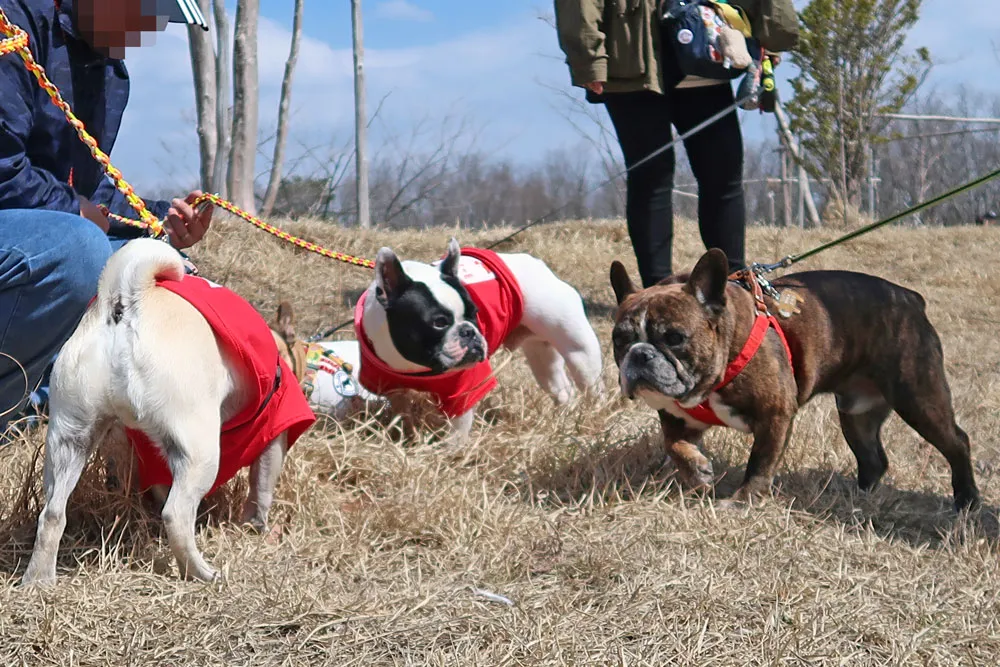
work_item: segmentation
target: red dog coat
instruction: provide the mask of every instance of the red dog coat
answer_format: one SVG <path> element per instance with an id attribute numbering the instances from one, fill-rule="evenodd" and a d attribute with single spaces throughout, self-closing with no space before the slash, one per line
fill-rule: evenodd
<path id="1" fill-rule="evenodd" d="M 377 357 L 363 327 L 364 304 L 368 293 L 363 293 L 356 306 L 354 323 L 361 354 L 359 381 L 370 393 L 381 394 L 400 389 L 410 389 L 430 393 L 438 399 L 440 410 L 449 417 L 456 417 L 465 413 L 487 395 L 497 384 L 489 360 L 520 323 L 523 315 L 523 294 L 515 276 L 497 254 L 491 251 L 472 248 L 462 248 L 457 276 L 478 308 L 477 325 L 487 341 L 487 359 L 468 369 L 440 374 L 416 373 L 405 373 L 394 370 Z"/>
<path id="2" fill-rule="evenodd" d="M 295 379 L 294 373 L 280 357 L 268 325 L 252 306 L 230 290 L 199 277 L 185 276 L 181 281 L 157 281 L 157 285 L 182 297 L 198 310 L 210 325 L 220 345 L 232 359 L 238 359 L 245 372 L 243 378 L 248 388 L 248 401 L 245 409 L 221 426 L 219 470 L 211 491 L 225 484 L 243 468 L 251 465 L 274 438 L 287 430 L 289 448 L 316 419 Z M 143 490 L 157 484 L 170 485 L 172 477 L 161 450 L 143 432 L 127 429 L 128 438 L 136 450 L 140 485 Z"/>

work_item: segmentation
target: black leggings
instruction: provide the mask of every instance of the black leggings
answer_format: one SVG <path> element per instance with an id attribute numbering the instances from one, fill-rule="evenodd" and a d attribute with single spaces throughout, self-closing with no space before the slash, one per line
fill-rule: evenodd
<path id="1" fill-rule="evenodd" d="M 742 180 L 743 170 L 743 144 L 736 110 L 690 137 L 684 143 L 693 174 L 698 184 L 698 219 L 701 236 L 706 248 L 719 248 L 725 252 L 733 270 L 744 266 L 745 206 Z M 630 166 L 672 140 L 671 123 L 681 134 L 735 102 L 731 85 L 724 84 L 701 87 L 674 89 L 666 96 L 646 91 L 605 95 L 603 100 L 616 131 L 626 166 Z M 673 223 L 672 197 L 675 166 L 675 154 L 672 148 L 627 174 L 627 224 L 643 285 L 649 287 L 671 274 Z"/>

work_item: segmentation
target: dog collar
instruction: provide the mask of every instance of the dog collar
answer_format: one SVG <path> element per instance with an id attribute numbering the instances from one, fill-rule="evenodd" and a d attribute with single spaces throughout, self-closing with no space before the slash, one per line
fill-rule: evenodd
<path id="1" fill-rule="evenodd" d="M 758 351 L 766 336 L 767 330 L 773 327 L 780 339 L 790 364 L 792 364 L 792 354 L 786 338 L 777 320 L 774 316 L 758 311 L 749 335 L 740 352 L 727 367 L 722 380 L 712 389 L 713 394 L 727 385 L 741 373 Z M 711 425 L 722 426 L 726 425 L 718 416 L 707 398 L 704 402 L 691 408 L 686 408 L 677 402 L 678 407 L 683 410 L 692 418 L 700 422 Z"/>

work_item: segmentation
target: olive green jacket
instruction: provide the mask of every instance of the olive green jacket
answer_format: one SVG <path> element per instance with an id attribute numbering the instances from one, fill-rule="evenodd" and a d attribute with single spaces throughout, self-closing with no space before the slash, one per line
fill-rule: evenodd
<path id="1" fill-rule="evenodd" d="M 555 17 L 559 44 L 566 57 L 573 85 L 579 86 L 596 81 L 605 82 L 605 91 L 613 93 L 646 90 L 663 93 L 662 73 L 657 56 L 659 48 L 659 15 L 661 0 L 554 0 Z M 729 0 L 729 4 L 742 8 L 750 19 L 753 32 L 765 49 L 774 52 L 795 49 L 798 41 L 798 18 L 791 0 Z"/>
<path id="2" fill-rule="evenodd" d="M 656 55 L 659 41 L 658 20 L 655 20 L 659 0 L 554 0 L 555 15 L 559 44 L 565 54 L 573 85 L 578 86 L 597 81 L 604 82 L 605 91 L 613 93 L 646 90 L 662 92 L 661 73 Z"/>

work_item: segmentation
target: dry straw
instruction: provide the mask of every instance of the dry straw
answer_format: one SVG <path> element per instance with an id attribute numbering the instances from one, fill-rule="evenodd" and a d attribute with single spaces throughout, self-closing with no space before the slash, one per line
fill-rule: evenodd
<path id="1" fill-rule="evenodd" d="M 886 229 L 812 259 L 801 268 L 848 268 L 872 271 L 923 292 L 941 334 L 959 421 L 971 436 L 986 511 L 963 522 L 951 515 L 948 473 L 941 456 L 893 417 L 883 432 L 892 468 L 885 486 L 867 497 L 856 492 L 853 460 L 838 430 L 832 400 L 818 400 L 801 414 L 780 474 L 777 499 L 749 511 L 718 509 L 712 501 L 677 493 L 648 409 L 618 400 L 608 345 L 613 301 L 606 274 L 611 260 L 632 257 L 622 223 L 559 224 L 524 234 L 513 249 L 535 253 L 581 290 L 606 350 L 608 399 L 560 409 L 544 398 L 520 357 L 501 362 L 500 388 L 489 398 L 470 445 L 460 450 L 441 447 L 433 430 L 419 429 L 402 438 L 377 422 L 315 429 L 293 448 L 279 487 L 272 535 L 252 536 L 231 522 L 246 488 L 242 479 L 206 504 L 198 540 L 229 579 L 217 587 L 178 581 L 156 515 L 124 490 L 127 476 L 118 469 L 109 491 L 104 466 L 92 465 L 72 498 L 56 589 L 26 592 L 13 588 L 29 554 L 40 496 L 40 433 L 0 450 L 0 662 L 5 665 L 746 665 L 993 665 L 1000 650 L 996 505 L 997 435 L 1000 431 L 999 234 L 996 229 Z M 269 318 L 282 298 L 293 302 L 303 335 L 349 318 L 351 304 L 371 274 L 287 247 L 239 222 L 221 223 L 193 256 L 204 275 L 238 290 Z M 345 231 L 315 223 L 287 223 L 290 231 L 353 254 L 369 256 L 384 243 L 406 258 L 437 258 L 453 229 L 393 233 Z M 749 230 L 750 258 L 768 261 L 833 238 L 836 233 L 754 228 Z M 746 436 L 719 431 L 706 438 L 725 491 L 737 484 L 748 449 Z M 697 232 L 690 224 L 677 229 L 677 267 L 690 266 L 698 255 Z M 462 234 L 462 243 L 483 244 L 509 230 Z"/>

